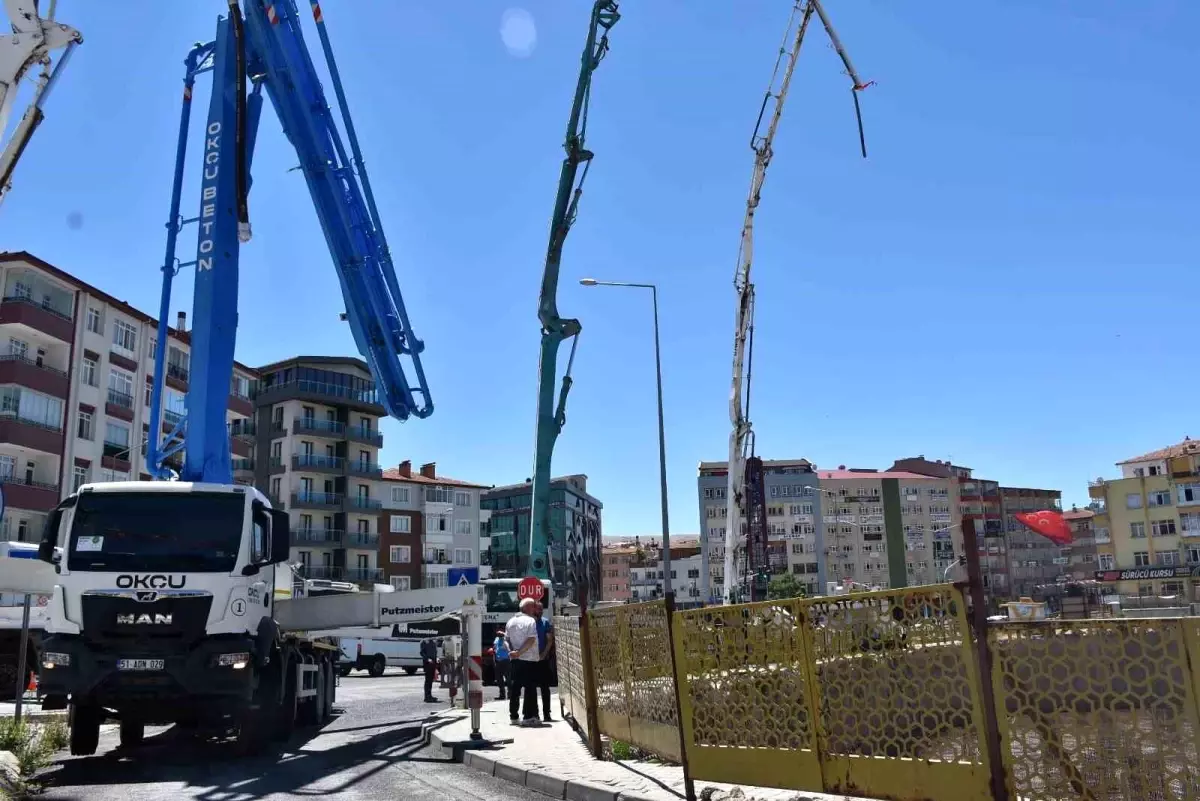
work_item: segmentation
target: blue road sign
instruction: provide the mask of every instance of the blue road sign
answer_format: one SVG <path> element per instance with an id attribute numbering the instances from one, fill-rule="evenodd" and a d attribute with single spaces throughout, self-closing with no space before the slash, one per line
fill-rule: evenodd
<path id="1" fill-rule="evenodd" d="M 473 585 L 479 583 L 479 567 L 448 568 L 447 583 L 450 586 Z"/>

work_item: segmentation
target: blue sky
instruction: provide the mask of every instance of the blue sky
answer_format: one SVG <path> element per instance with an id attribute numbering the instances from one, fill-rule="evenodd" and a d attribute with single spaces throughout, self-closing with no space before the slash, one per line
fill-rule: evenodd
<path id="1" fill-rule="evenodd" d="M 828 9 L 861 74 L 878 82 L 862 96 L 871 159 L 859 159 L 847 78 L 819 28 L 809 32 L 759 211 L 754 279 L 758 288 L 752 415 L 760 456 L 880 468 L 907 454 L 952 459 L 1004 484 L 1060 488 L 1067 502 L 1086 499 L 1086 483 L 1122 459 L 1193 435 L 1195 320 L 1197 178 L 1199 6 L 1188 0 L 977 0 L 971 3 L 834 0 Z M 385 462 L 437 460 L 441 473 L 486 483 L 508 483 L 531 475 L 538 336 L 536 301 L 564 131 L 590 5 L 579 0 L 446 3 L 427 0 L 328 0 L 323 6 L 414 326 L 423 339 L 436 411 L 428 420 L 385 424 Z M 697 532 L 696 464 L 726 457 L 735 257 L 752 161 L 748 140 L 790 8 L 788 0 L 627 1 L 595 83 L 588 145 L 597 155 L 564 260 L 559 309 L 585 325 L 554 473 L 583 472 L 605 507 L 606 534 L 651 534 L 659 523 L 650 300 L 631 291 L 578 287 L 579 277 L 655 282 L 660 286 L 672 529 Z M 185 51 L 211 35 L 223 2 L 62 1 L 58 13 L 86 36 L 57 89 L 0 214 L 0 249 L 26 249 L 148 311 L 156 308 Z M 292 152 L 268 113 L 259 136 L 250 204 L 256 239 L 243 249 L 238 358 L 253 365 L 300 353 L 337 354 L 352 351 L 332 266 Z M 509 8 L 527 10 L 538 34 L 531 52 L 509 52 L 500 33 Z M 174 305 L 190 310 L 190 275 Z M 199 200 L 191 182 L 184 210 Z"/>

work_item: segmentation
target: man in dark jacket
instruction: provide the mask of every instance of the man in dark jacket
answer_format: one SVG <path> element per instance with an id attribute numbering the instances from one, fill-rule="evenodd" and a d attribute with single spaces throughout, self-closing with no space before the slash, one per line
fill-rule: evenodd
<path id="1" fill-rule="evenodd" d="M 437 665 L 437 646 L 433 638 L 425 638 L 420 645 L 420 653 L 423 661 L 424 679 L 424 701 L 428 703 L 437 702 L 437 698 L 433 696 L 432 691 L 433 683 Z"/>

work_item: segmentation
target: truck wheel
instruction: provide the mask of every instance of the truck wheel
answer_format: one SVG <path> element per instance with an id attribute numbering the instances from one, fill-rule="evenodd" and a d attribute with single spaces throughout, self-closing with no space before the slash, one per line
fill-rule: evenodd
<path id="1" fill-rule="evenodd" d="M 349 676 L 353 670 L 353 666 L 349 665 L 339 666 L 337 670 L 338 675 L 344 678 Z"/>
<path id="2" fill-rule="evenodd" d="M 386 667 L 386 658 L 381 654 L 376 654 L 373 658 L 368 670 L 369 675 L 372 677 L 379 677 L 384 674 Z"/>
<path id="3" fill-rule="evenodd" d="M 89 756 L 94 754 L 98 746 L 99 731 L 103 715 L 101 709 L 93 704 L 81 703 L 72 703 L 69 710 L 69 744 L 70 754 L 74 756 Z"/>
<path id="4" fill-rule="evenodd" d="M 404 671 L 407 676 L 412 676 L 416 675 L 417 671 L 417 667 L 404 667 Z"/>
<path id="5" fill-rule="evenodd" d="M 272 719 L 271 711 L 274 707 L 257 703 L 253 703 L 242 710 L 240 716 L 236 744 L 238 752 L 244 756 L 253 756 L 261 753 L 267 745 L 269 738 L 269 724 Z"/>
<path id="6" fill-rule="evenodd" d="M 279 705 L 275 707 L 276 717 L 276 724 L 274 735 L 277 740 L 287 740 L 294 732 L 298 718 L 298 708 L 296 670 L 296 660 L 288 660 L 282 667 L 285 673 L 283 677 L 283 691 L 281 699 L 272 702 Z"/>
<path id="7" fill-rule="evenodd" d="M 120 743 L 122 747 L 133 747 L 141 744 L 144 739 L 145 731 L 145 726 L 142 722 L 134 720 L 122 720 L 120 724 Z"/>

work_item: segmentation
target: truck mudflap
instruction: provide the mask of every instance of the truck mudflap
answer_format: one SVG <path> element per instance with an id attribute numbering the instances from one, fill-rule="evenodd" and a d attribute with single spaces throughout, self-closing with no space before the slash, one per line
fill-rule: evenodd
<path id="1" fill-rule="evenodd" d="M 238 636 L 206 638 L 182 653 L 172 648 L 155 648 L 153 643 L 145 641 L 107 642 L 101 649 L 78 635 L 53 635 L 44 639 L 39 674 L 39 688 L 44 695 L 70 695 L 75 699 L 88 698 L 103 706 L 116 708 L 143 701 L 246 702 L 251 698 L 255 682 L 254 658 L 257 644 L 251 637 Z"/>

